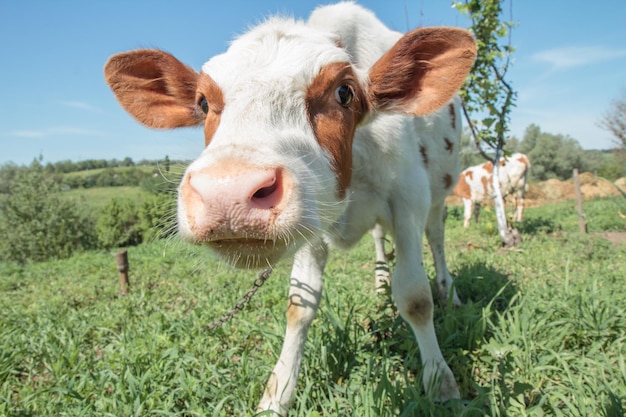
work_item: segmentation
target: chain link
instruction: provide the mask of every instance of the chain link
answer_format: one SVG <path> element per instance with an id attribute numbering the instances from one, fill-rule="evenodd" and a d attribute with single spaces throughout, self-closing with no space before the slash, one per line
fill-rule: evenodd
<path id="1" fill-rule="evenodd" d="M 206 328 L 211 331 L 219 327 L 231 319 L 236 314 L 241 311 L 254 295 L 257 291 L 266 281 L 270 276 L 272 269 L 269 267 L 260 272 L 254 282 L 253 287 L 244 294 L 241 300 L 237 302 L 233 308 L 222 316 L 221 318 L 210 324 Z"/>

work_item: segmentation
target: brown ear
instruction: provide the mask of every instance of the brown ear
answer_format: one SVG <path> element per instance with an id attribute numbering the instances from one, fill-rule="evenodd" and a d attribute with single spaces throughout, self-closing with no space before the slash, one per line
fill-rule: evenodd
<path id="1" fill-rule="evenodd" d="M 136 50 L 115 55 L 110 58 L 104 68 L 105 79 L 123 108 L 127 111 L 139 122 L 149 127 L 164 129 L 197 125 L 203 123 L 204 117 L 196 108 L 195 101 L 198 74 L 192 69 L 182 63 L 170 54 L 157 50 Z"/>
<path id="2" fill-rule="evenodd" d="M 442 27 L 417 29 L 405 35 L 384 55 L 371 67 L 369 75 L 369 96 L 375 109 L 385 111 L 397 111 L 418 116 L 434 112 L 452 99 L 465 80 L 473 64 L 476 54 L 476 46 L 471 34 L 464 29 Z"/>

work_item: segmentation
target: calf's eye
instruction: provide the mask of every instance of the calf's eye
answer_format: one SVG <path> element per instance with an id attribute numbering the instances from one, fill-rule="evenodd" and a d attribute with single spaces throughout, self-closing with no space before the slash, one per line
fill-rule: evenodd
<path id="1" fill-rule="evenodd" d="M 203 113 L 207 114 L 209 110 L 208 102 L 204 96 L 202 96 L 198 102 L 198 105 L 203 112 Z"/>
<path id="2" fill-rule="evenodd" d="M 352 101 L 354 97 L 354 93 L 352 87 L 346 84 L 339 86 L 335 91 L 335 97 L 338 102 L 343 106 L 348 106 Z"/>

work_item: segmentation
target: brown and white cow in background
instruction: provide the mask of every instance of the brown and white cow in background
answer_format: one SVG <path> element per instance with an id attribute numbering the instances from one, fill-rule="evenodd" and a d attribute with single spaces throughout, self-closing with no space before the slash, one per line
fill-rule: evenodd
<path id="1" fill-rule="evenodd" d="M 422 238 L 425 231 L 435 255 L 440 292 L 446 294 L 453 287 L 444 256 L 442 211 L 445 197 L 452 191 L 458 174 L 458 102 L 455 96 L 473 64 L 476 51 L 472 36 L 465 30 L 450 28 L 422 28 L 403 35 L 386 28 L 372 13 L 350 2 L 318 8 L 307 22 L 273 17 L 233 41 L 228 50 L 205 63 L 199 73 L 161 50 L 137 50 L 112 56 L 105 66 L 105 78 L 123 107 L 145 126 L 164 129 L 203 125 L 206 149 L 187 169 L 178 191 L 178 228 L 183 238 L 208 247 L 236 267 L 264 268 L 295 252 L 287 308 L 287 325 L 283 348 L 258 408 L 286 415 L 296 385 L 307 332 L 321 301 L 322 275 L 328 254 L 328 244 L 346 248 L 355 243 L 378 223 L 393 235 L 397 260 L 391 287 L 398 310 L 414 331 L 422 355 L 424 387 L 432 399 L 443 400 L 460 397 L 455 379 L 440 350 L 433 325 L 433 303 L 429 281 L 422 264 Z"/>
<path id="2" fill-rule="evenodd" d="M 484 199 L 494 199 L 493 182 L 493 163 L 489 161 L 482 164 L 470 167 L 461 172 L 459 179 L 453 193 L 462 198 L 464 206 L 464 227 L 468 227 L 473 213 L 477 222 L 479 216 L 480 204 Z M 522 153 L 514 153 L 509 158 L 500 158 L 499 180 L 503 198 L 509 195 L 515 196 L 515 209 L 513 221 L 522 222 L 524 202 L 528 174 L 530 167 L 530 159 Z"/>

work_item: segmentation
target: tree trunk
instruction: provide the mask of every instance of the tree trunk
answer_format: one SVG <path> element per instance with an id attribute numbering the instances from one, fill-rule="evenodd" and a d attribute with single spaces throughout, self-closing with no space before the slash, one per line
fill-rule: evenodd
<path id="1" fill-rule="evenodd" d="M 496 148 L 496 150 L 493 162 L 492 183 L 494 194 L 494 205 L 498 228 L 501 237 L 503 242 L 503 246 L 508 248 L 517 246 L 521 241 L 521 236 L 517 230 L 512 230 L 509 226 L 507 222 L 504 201 L 499 179 L 500 177 L 500 149 Z"/>
<path id="2" fill-rule="evenodd" d="M 576 194 L 577 210 L 579 218 L 579 228 L 582 233 L 587 233 L 585 218 L 582 205 L 582 195 L 580 185 L 579 177 L 577 168 L 573 168 L 573 178 L 575 189 Z"/>

